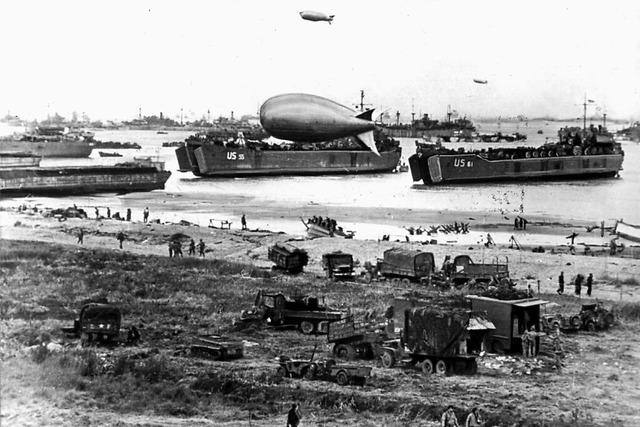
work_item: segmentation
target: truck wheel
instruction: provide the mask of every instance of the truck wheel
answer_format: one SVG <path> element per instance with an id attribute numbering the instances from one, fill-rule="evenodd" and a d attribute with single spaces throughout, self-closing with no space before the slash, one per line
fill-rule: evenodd
<path id="1" fill-rule="evenodd" d="M 556 321 L 553 322 L 552 325 L 553 330 L 555 330 L 555 329 L 560 327 L 560 322 L 556 320 Z"/>
<path id="2" fill-rule="evenodd" d="M 316 376 L 317 366 L 313 365 L 312 365 L 304 372 L 303 377 L 308 380 L 314 380 Z"/>
<path id="3" fill-rule="evenodd" d="M 356 352 L 355 350 L 351 345 L 347 344 L 337 344 L 334 348 L 334 354 L 336 357 L 351 360 L 355 359 Z"/>
<path id="4" fill-rule="evenodd" d="M 579 316 L 575 315 L 576 316 L 572 316 L 570 320 L 570 325 L 574 328 L 579 328 L 582 322 Z"/>
<path id="5" fill-rule="evenodd" d="M 411 285 L 411 281 L 407 278 L 405 278 L 401 280 L 402 285 L 407 287 Z"/>
<path id="6" fill-rule="evenodd" d="M 383 367 L 389 369 L 394 367 L 395 365 L 396 360 L 395 359 L 395 355 L 390 351 L 384 351 L 384 352 L 381 357 L 381 362 Z"/>
<path id="7" fill-rule="evenodd" d="M 349 383 L 349 379 L 347 375 L 344 371 L 339 371 L 336 376 L 336 380 L 339 385 L 344 386 L 348 384 Z"/>
<path id="8" fill-rule="evenodd" d="M 277 371 L 277 376 L 281 378 L 286 378 L 288 375 L 286 367 L 280 366 Z"/>
<path id="9" fill-rule="evenodd" d="M 400 279 L 398 278 L 392 278 L 391 281 L 391 285 L 394 286 L 398 286 L 399 282 L 400 284 Z"/>
<path id="10" fill-rule="evenodd" d="M 425 359 L 424 361 L 419 364 L 419 366 L 421 370 L 425 375 L 429 375 L 433 374 L 434 370 L 433 362 L 429 359 Z"/>
<path id="11" fill-rule="evenodd" d="M 596 329 L 595 322 L 591 320 L 586 323 L 586 329 L 591 332 L 594 332 Z"/>
<path id="12" fill-rule="evenodd" d="M 312 322 L 308 321 L 302 321 L 300 324 L 300 330 L 305 334 L 310 334 L 312 333 L 314 329 L 314 325 Z"/>
<path id="13" fill-rule="evenodd" d="M 447 372 L 447 365 L 445 361 L 441 359 L 436 362 L 435 369 L 436 374 L 441 375 L 445 375 Z"/>

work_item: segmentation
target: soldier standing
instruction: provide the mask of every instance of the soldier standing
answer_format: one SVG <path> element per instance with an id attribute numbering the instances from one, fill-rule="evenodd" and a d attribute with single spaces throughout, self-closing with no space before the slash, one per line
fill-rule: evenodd
<path id="1" fill-rule="evenodd" d="M 116 238 L 119 242 L 119 248 L 122 249 L 123 249 L 123 241 L 124 241 L 126 237 L 123 232 L 122 233 L 121 231 L 117 233 Z"/>
<path id="2" fill-rule="evenodd" d="M 482 420 L 477 407 L 474 407 L 466 418 L 465 427 L 478 427 L 482 426 Z"/>
<path id="3" fill-rule="evenodd" d="M 99 211 L 98 207 L 96 207 L 94 208 L 96 219 L 99 219 L 100 217 Z"/>
<path id="4" fill-rule="evenodd" d="M 172 258 L 173 256 L 173 241 L 169 241 L 168 245 L 169 257 Z"/>
<path id="5" fill-rule="evenodd" d="M 206 246 L 202 239 L 200 239 L 198 245 L 199 255 L 204 258 L 205 256 L 205 248 Z"/>
<path id="6" fill-rule="evenodd" d="M 77 239 L 78 237 L 78 239 L 77 243 L 82 245 L 83 244 L 84 232 L 82 228 L 80 228 L 78 234 Z"/>
<path id="7" fill-rule="evenodd" d="M 245 214 L 243 212 L 241 219 L 242 230 L 247 230 L 247 226 Z"/>
<path id="8" fill-rule="evenodd" d="M 584 277 L 583 275 L 579 273 L 576 277 L 574 283 L 575 294 L 576 296 L 580 296 L 581 295 L 581 291 L 582 283 L 584 279 Z"/>
<path id="9" fill-rule="evenodd" d="M 143 222 L 146 223 L 147 223 L 149 216 L 149 208 L 147 207 L 146 206 L 143 212 Z"/>
<path id="10" fill-rule="evenodd" d="M 524 332 L 521 335 L 521 340 L 522 354 L 524 358 L 525 358 L 529 357 L 529 353 L 531 336 L 530 337 L 529 331 L 525 328 Z"/>
<path id="11" fill-rule="evenodd" d="M 174 240 L 174 256 L 177 257 L 183 257 L 182 250 L 182 245 L 180 241 L 176 240 L 175 242 Z"/>
<path id="12" fill-rule="evenodd" d="M 301 413 L 300 415 L 299 407 L 297 403 L 293 403 L 295 404 L 292 404 L 291 408 L 288 412 L 287 419 L 287 427 L 298 427 L 299 424 L 301 419 Z"/>
<path id="13" fill-rule="evenodd" d="M 454 411 L 452 406 L 448 406 L 446 411 L 442 414 L 441 421 L 441 426 L 444 427 L 459 427 L 459 425 Z"/>
<path id="14" fill-rule="evenodd" d="M 591 272 L 588 277 L 586 282 L 587 292 L 587 296 L 591 297 L 593 281 L 593 275 Z"/>
<path id="15" fill-rule="evenodd" d="M 196 247 L 195 242 L 193 239 L 191 239 L 189 245 L 189 256 L 191 256 L 195 255 L 196 251 Z"/>
<path id="16" fill-rule="evenodd" d="M 564 274 L 565 273 L 561 272 L 559 277 L 558 280 L 559 287 L 557 291 L 558 294 L 561 295 L 564 293 Z"/>
<path id="17" fill-rule="evenodd" d="M 110 207 L 107 207 L 107 218 L 111 218 L 111 212 Z"/>
<path id="18" fill-rule="evenodd" d="M 126 221 L 131 221 L 131 209 L 129 208 L 127 208 L 126 215 Z"/>

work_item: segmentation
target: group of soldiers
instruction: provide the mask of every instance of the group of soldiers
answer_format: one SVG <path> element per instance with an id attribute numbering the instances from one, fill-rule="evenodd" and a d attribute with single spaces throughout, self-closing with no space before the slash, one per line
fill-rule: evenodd
<path id="1" fill-rule="evenodd" d="M 453 406 L 448 406 L 441 416 L 441 427 L 460 427 Z M 479 427 L 484 425 L 479 408 L 473 407 L 471 411 L 467 416 L 465 422 L 464 427 Z"/>
<path id="2" fill-rule="evenodd" d="M 312 216 L 314 217 L 308 219 L 308 224 L 314 224 L 324 228 L 332 232 L 336 231 L 338 227 L 337 228 L 337 223 L 334 219 L 327 217 L 328 218 L 324 218 L 321 216 Z"/>
<path id="3" fill-rule="evenodd" d="M 103 218 L 129 221 L 133 220 L 132 219 L 132 212 L 130 208 L 127 208 L 126 212 L 125 217 L 122 217 L 119 212 L 115 212 L 112 216 L 112 213 L 110 207 L 107 207 L 105 212 L 106 216 Z M 149 219 L 149 214 L 150 212 L 147 206 L 143 211 L 143 222 L 147 223 Z M 94 207 L 95 219 L 100 219 L 102 218 L 99 207 Z"/>
<path id="4" fill-rule="evenodd" d="M 587 296 L 591 297 L 593 282 L 593 274 L 589 273 L 585 283 L 585 277 L 581 274 L 577 274 L 573 282 L 574 286 L 574 292 L 576 296 L 581 296 L 583 282 L 585 284 Z M 558 278 L 558 286 L 557 293 L 561 296 L 564 292 L 565 283 L 564 272 L 561 272 Z"/>
<path id="5" fill-rule="evenodd" d="M 196 248 L 197 246 L 198 251 L 198 256 L 205 257 L 206 245 L 202 239 L 200 239 L 197 245 L 192 238 L 189 243 L 188 256 L 196 256 Z M 182 243 L 177 239 L 175 240 L 171 240 L 168 242 L 169 258 L 178 257 L 183 257 L 182 248 Z"/>

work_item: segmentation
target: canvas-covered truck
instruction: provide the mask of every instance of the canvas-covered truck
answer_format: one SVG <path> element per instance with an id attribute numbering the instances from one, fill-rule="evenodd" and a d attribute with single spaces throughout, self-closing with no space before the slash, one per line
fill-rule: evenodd
<path id="1" fill-rule="evenodd" d="M 319 301 L 317 297 L 302 295 L 298 295 L 288 298 L 280 292 L 272 292 L 261 290 L 256 295 L 254 306 L 251 310 L 241 312 L 240 325 L 255 322 L 265 322 L 271 326 L 282 326 L 289 325 L 296 326 L 305 334 L 317 333 L 326 334 L 328 330 L 328 323 L 342 318 L 344 313 L 332 309 Z"/>
<path id="2" fill-rule="evenodd" d="M 509 279 L 508 260 L 501 264 L 497 258 L 492 263 L 476 263 L 467 255 L 460 255 L 455 257 L 451 267 L 450 280 L 454 285 L 458 286 L 463 285 L 472 280 L 478 283 L 488 284 L 495 283 L 500 283 L 505 279 Z"/>
<path id="3" fill-rule="evenodd" d="M 357 358 L 371 359 L 380 357 L 384 342 L 390 339 L 393 332 L 389 333 L 385 324 L 381 323 L 371 322 L 351 316 L 329 323 L 328 328 L 328 342 L 333 344 L 333 353 L 336 358 L 353 359 Z"/>
<path id="4" fill-rule="evenodd" d="M 327 278 L 338 280 L 350 280 L 354 278 L 353 255 L 339 251 L 334 252 L 323 254 L 322 259 L 322 265 Z"/>
<path id="5" fill-rule="evenodd" d="M 131 326 L 121 331 L 122 323 L 122 315 L 120 309 L 115 305 L 103 303 L 90 303 L 84 305 L 81 309 L 77 318 L 74 320 L 73 327 L 63 327 L 62 330 L 65 334 L 81 339 L 81 345 L 84 346 L 98 343 L 107 344 L 133 344 L 140 340 L 140 335 L 136 327 Z"/>
<path id="6" fill-rule="evenodd" d="M 288 243 L 277 243 L 268 249 L 268 257 L 270 261 L 274 262 L 276 268 L 281 269 L 289 273 L 295 274 L 302 272 L 303 268 L 308 264 L 309 257 L 306 251 L 298 248 Z"/>
<path id="7" fill-rule="evenodd" d="M 420 282 L 428 284 L 431 276 L 434 271 L 435 260 L 432 253 L 406 249 L 402 248 L 392 248 L 384 251 L 382 260 L 378 258 L 375 269 L 375 273 L 393 281 L 401 280 L 407 283 L 411 281 Z"/>
<path id="8" fill-rule="evenodd" d="M 447 309 L 426 307 L 417 307 L 404 310 L 404 325 L 400 339 L 385 343 L 381 357 L 382 365 L 386 368 L 392 368 L 398 363 L 417 367 L 428 375 L 433 373 L 442 374 L 461 373 L 474 374 L 477 370 L 476 356 L 483 349 L 487 333 L 496 327 L 481 313 L 474 313 L 462 308 L 451 308 Z"/>

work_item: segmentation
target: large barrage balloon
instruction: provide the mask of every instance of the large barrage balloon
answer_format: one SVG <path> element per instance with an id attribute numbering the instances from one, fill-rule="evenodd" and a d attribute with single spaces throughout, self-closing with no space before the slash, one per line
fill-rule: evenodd
<path id="1" fill-rule="evenodd" d="M 301 142 L 319 142 L 351 136 L 355 136 L 367 146 L 370 150 L 379 155 L 375 144 L 373 132 L 375 125 L 372 119 L 373 109 L 360 113 L 326 98 L 309 94 L 281 94 L 273 97 L 264 102 L 260 109 L 260 121 L 264 129 L 273 136 L 280 139 Z"/>
<path id="2" fill-rule="evenodd" d="M 305 11 L 299 12 L 300 16 L 305 20 L 317 22 L 320 21 L 325 21 L 331 23 L 335 15 L 328 15 L 324 13 L 320 12 L 307 10 Z"/>

